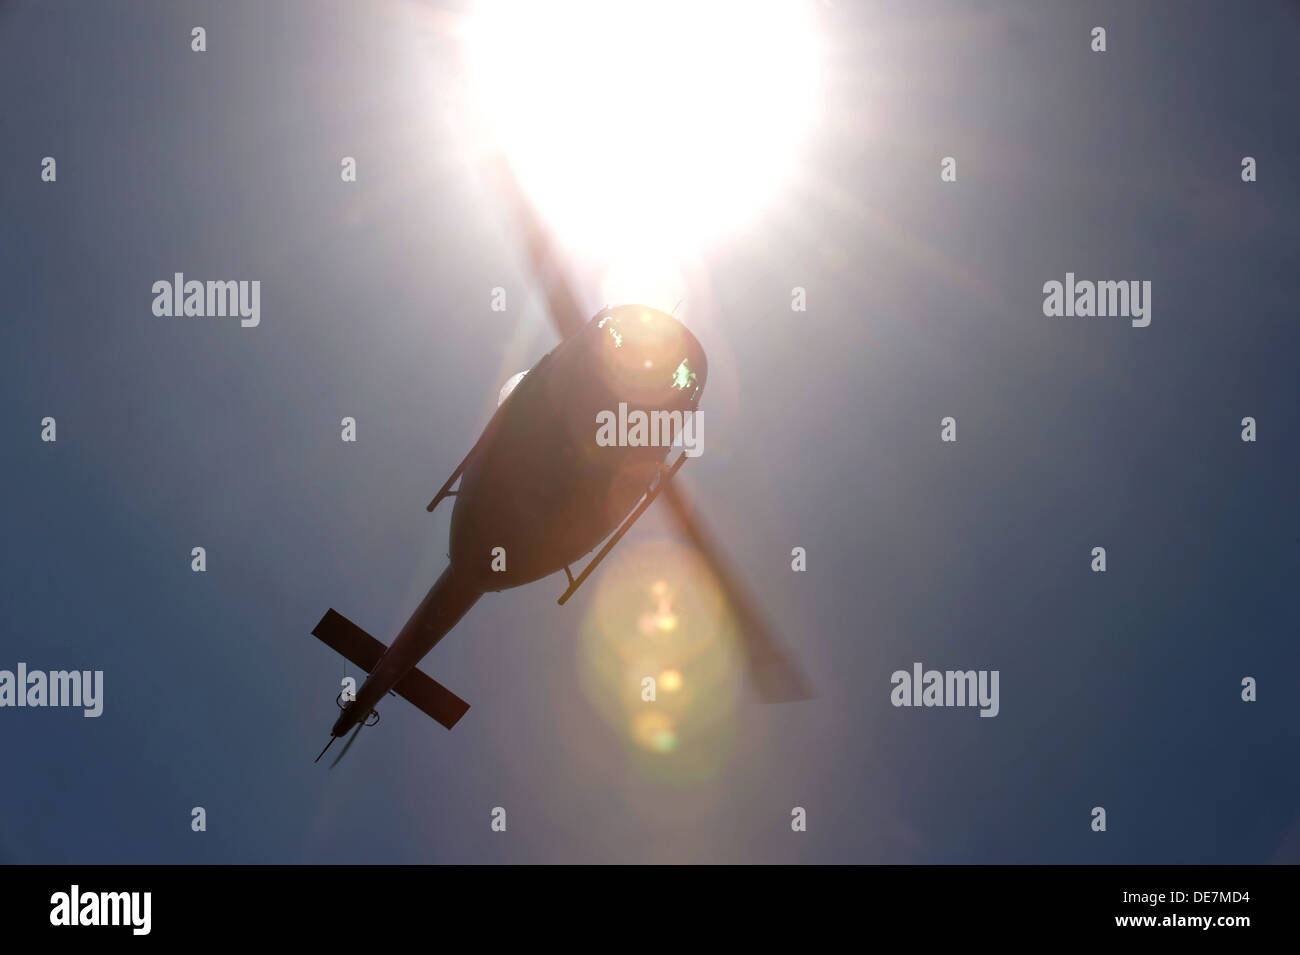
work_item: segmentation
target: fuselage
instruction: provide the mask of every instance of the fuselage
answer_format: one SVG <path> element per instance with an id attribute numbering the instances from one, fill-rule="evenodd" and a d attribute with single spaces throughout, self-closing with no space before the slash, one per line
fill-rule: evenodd
<path id="1" fill-rule="evenodd" d="M 651 485 L 670 450 L 666 440 L 656 445 L 613 444 L 598 438 L 598 416 L 620 411 L 696 413 L 707 373 L 706 357 L 696 338 L 673 316 L 644 306 L 631 305 L 605 309 L 535 364 L 502 402 L 465 463 L 450 525 L 450 567 L 440 576 L 336 723 L 332 734 L 339 737 L 367 715 L 383 696 L 453 627 L 483 593 L 520 586 L 562 570 L 583 557 L 613 531 Z"/>

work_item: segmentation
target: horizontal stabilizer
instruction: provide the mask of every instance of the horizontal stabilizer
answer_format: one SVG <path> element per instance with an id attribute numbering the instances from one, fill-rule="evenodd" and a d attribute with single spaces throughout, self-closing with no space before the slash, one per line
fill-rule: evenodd
<path id="1" fill-rule="evenodd" d="M 413 669 L 399 681 L 394 689 L 396 693 L 406 699 L 449 730 L 456 724 L 469 708 L 469 704 L 451 691 L 418 669 Z"/>
<path id="2" fill-rule="evenodd" d="M 331 608 L 326 613 L 313 630 L 312 634 L 353 663 L 367 672 L 371 672 L 387 648 L 355 624 Z"/>
<path id="3" fill-rule="evenodd" d="M 344 616 L 330 608 L 312 631 L 313 635 L 368 673 L 372 671 L 386 650 L 385 646 Z M 421 671 L 413 668 L 394 686 L 393 691 L 407 700 L 445 727 L 450 730 L 469 709 L 469 704 L 445 687 Z"/>

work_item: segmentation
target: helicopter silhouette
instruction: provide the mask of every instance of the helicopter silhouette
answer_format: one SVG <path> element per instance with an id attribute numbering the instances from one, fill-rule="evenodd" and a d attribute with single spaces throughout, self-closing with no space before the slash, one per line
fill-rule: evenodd
<path id="1" fill-rule="evenodd" d="M 558 603 L 565 603 L 654 501 L 662 496 L 678 526 L 709 568 L 735 617 L 747 668 L 760 700 L 779 703 L 813 696 L 806 678 L 776 640 L 758 608 L 674 478 L 689 457 L 683 450 L 667 465 L 671 445 L 608 444 L 597 440 L 597 417 L 623 405 L 650 414 L 696 414 L 707 376 L 707 358 L 697 338 L 675 316 L 641 304 L 606 307 L 586 321 L 556 257 L 555 246 L 504 158 L 496 165 L 502 190 L 519 223 L 531 270 L 544 291 L 549 315 L 563 340 L 515 382 L 471 449 L 426 507 L 431 512 L 445 499 L 455 498 L 449 535 L 449 563 L 391 644 L 387 647 L 331 607 L 311 633 L 369 674 L 352 700 L 335 699 L 342 710 L 317 761 L 338 737 L 353 734 L 332 765 L 337 765 L 364 727 L 378 723 L 377 703 L 388 693 L 403 697 L 450 730 L 470 705 L 416 667 L 484 594 L 520 586 L 563 571 L 569 582 Z M 604 540 L 601 550 L 576 577 L 570 568 Z"/>

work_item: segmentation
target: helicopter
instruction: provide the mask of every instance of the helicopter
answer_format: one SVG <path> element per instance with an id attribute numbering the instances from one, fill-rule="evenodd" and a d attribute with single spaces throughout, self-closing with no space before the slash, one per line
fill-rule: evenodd
<path id="1" fill-rule="evenodd" d="M 483 595 L 527 584 L 563 571 L 568 585 L 557 601 L 563 606 L 655 500 L 662 496 L 678 526 L 713 575 L 736 620 L 750 678 L 762 702 L 785 702 L 812 698 L 809 682 L 772 634 L 760 611 L 674 478 L 691 455 L 685 449 L 667 464 L 673 445 L 599 441 L 597 423 L 615 409 L 684 416 L 697 414 L 709 367 L 703 347 L 682 322 L 669 313 L 637 303 L 605 308 L 586 321 L 554 252 L 556 247 L 505 160 L 496 165 L 501 189 L 518 222 L 533 275 L 542 287 L 550 317 L 563 340 L 529 369 L 506 384 L 497 409 L 472 447 L 425 508 L 431 512 L 446 499 L 454 498 L 449 535 L 449 563 L 388 647 L 331 607 L 311 633 L 369 675 L 351 699 L 335 698 L 341 710 L 317 762 L 337 739 L 353 732 L 332 766 L 344 756 L 363 728 L 379 722 L 375 707 L 386 694 L 400 695 L 450 731 L 470 705 L 417 667 L 419 663 Z M 576 576 L 571 567 L 603 542 L 600 550 Z"/>

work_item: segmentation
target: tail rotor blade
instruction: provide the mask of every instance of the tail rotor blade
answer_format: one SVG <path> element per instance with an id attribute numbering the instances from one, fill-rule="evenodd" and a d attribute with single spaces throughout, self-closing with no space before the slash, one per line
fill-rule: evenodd
<path id="1" fill-rule="evenodd" d="M 355 729 L 342 750 L 330 765 L 331 769 L 338 765 L 338 764 L 346 754 L 357 738 L 363 726 L 363 722 L 358 722 Z"/>
<path id="2" fill-rule="evenodd" d="M 313 763 L 318 763 L 325 753 L 330 747 L 337 737 L 331 735 L 330 739 L 315 759 Z"/>

